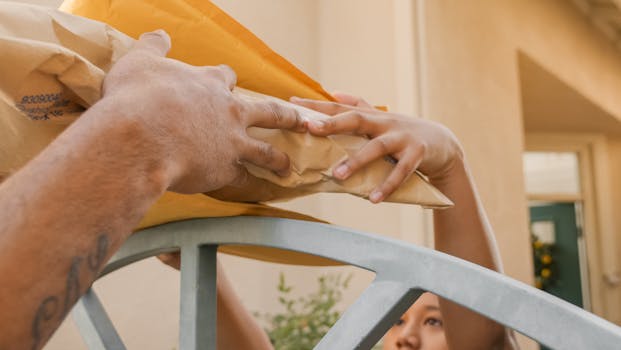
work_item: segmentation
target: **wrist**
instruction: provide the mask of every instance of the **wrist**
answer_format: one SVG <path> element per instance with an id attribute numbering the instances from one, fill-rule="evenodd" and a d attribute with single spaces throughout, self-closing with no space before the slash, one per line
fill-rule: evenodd
<path id="1" fill-rule="evenodd" d="M 429 182 L 440 190 L 454 182 L 461 181 L 468 176 L 467 165 L 465 159 L 462 157 L 456 157 L 443 172 L 429 178 Z"/>
<path id="2" fill-rule="evenodd" d="M 146 119 L 147 111 L 138 111 L 134 108 L 123 108 L 137 103 L 129 98 L 104 98 L 94 105 L 86 112 L 82 116 L 76 124 L 77 133 L 87 137 L 78 137 L 88 143 L 87 147 L 93 150 L 93 160 L 109 166 L 111 171 L 118 171 L 120 175 L 140 180 L 142 186 L 146 186 L 145 190 L 161 194 L 167 189 L 177 176 L 179 168 L 166 145 L 164 139 Z M 122 101 L 126 99 L 131 101 Z"/>

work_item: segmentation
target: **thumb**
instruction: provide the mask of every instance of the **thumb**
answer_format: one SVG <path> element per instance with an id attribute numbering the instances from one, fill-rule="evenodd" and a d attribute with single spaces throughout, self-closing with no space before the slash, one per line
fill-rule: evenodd
<path id="1" fill-rule="evenodd" d="M 163 57 L 167 54 L 171 47 L 171 40 L 168 34 L 163 30 L 160 29 L 155 31 L 142 34 L 132 49 L 132 51 L 142 51 L 150 53 L 159 56 Z"/>

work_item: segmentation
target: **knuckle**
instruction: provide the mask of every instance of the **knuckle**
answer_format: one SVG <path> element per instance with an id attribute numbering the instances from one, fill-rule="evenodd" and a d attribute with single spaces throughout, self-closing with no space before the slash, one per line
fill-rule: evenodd
<path id="1" fill-rule="evenodd" d="M 428 148 L 427 144 L 424 142 L 418 142 L 414 145 L 414 149 L 416 153 L 422 156 L 423 155 L 427 152 L 427 148 Z"/>
<path id="2" fill-rule="evenodd" d="M 401 181 L 398 179 L 394 177 L 391 177 L 385 181 L 382 187 L 383 187 L 383 191 L 381 192 L 388 193 L 394 191 L 395 188 L 397 188 Z"/>
<path id="3" fill-rule="evenodd" d="M 304 121 L 300 113 L 297 109 L 292 109 L 293 116 L 294 116 L 293 120 L 294 124 L 293 126 L 302 126 L 304 122 Z"/>
<path id="4" fill-rule="evenodd" d="M 363 133 L 363 130 L 366 123 L 366 119 L 364 115 L 356 111 L 352 111 L 351 114 L 351 118 L 353 121 L 357 133 Z"/>
<path id="5" fill-rule="evenodd" d="M 409 161 L 404 163 L 400 166 L 395 169 L 396 174 L 400 182 L 407 177 L 411 173 L 413 165 L 413 162 Z"/>
<path id="6" fill-rule="evenodd" d="M 206 66 L 205 68 L 204 66 L 205 75 L 209 78 L 216 81 L 220 81 L 221 82 L 227 80 L 224 78 L 226 78 L 224 70 L 222 69 L 218 66 Z"/>
<path id="7" fill-rule="evenodd" d="M 284 119 L 282 107 L 277 103 L 272 101 L 269 101 L 265 106 L 266 109 L 268 114 L 272 120 L 275 125 L 278 126 L 282 124 Z"/>
<path id="8" fill-rule="evenodd" d="M 339 103 L 335 102 L 329 102 L 328 104 L 328 108 L 331 114 L 335 114 L 339 112 L 341 110 L 341 106 Z"/>
<path id="9" fill-rule="evenodd" d="M 388 140 L 387 140 L 383 138 L 377 138 L 379 139 L 375 139 L 375 141 L 380 153 L 383 155 L 391 153 L 390 152 L 390 146 Z"/>
<path id="10" fill-rule="evenodd" d="M 348 111 L 342 114 L 343 118 L 350 119 L 354 122 L 356 123 L 360 123 L 363 119 L 362 120 L 362 115 L 357 111 L 351 110 L 353 111 Z"/>
<path id="11" fill-rule="evenodd" d="M 266 163 L 272 163 L 275 159 L 276 155 L 273 146 L 267 143 L 261 143 L 258 148 L 258 154 L 261 159 Z"/>
<path id="12" fill-rule="evenodd" d="M 239 160 L 238 158 L 236 162 L 238 165 L 241 159 L 248 156 L 252 149 L 248 143 L 248 136 L 245 130 L 238 130 L 235 132 L 231 133 L 230 138 L 230 144 L 234 145 L 235 152 L 239 155 Z"/>
<path id="13" fill-rule="evenodd" d="M 237 76 L 235 71 L 228 65 L 224 64 L 220 64 L 218 67 L 218 68 L 222 73 L 223 77 L 227 78 L 227 77 L 233 81 L 235 81 L 237 80 Z"/>
<path id="14" fill-rule="evenodd" d="M 399 170 L 406 176 L 408 176 L 413 170 L 415 166 L 416 162 L 416 158 L 412 157 L 410 157 L 410 158 L 399 161 L 402 165 Z"/>
<path id="15" fill-rule="evenodd" d="M 337 120 L 333 119 L 325 119 L 327 120 L 322 120 L 324 123 L 324 130 L 329 131 L 335 129 L 337 126 Z"/>
<path id="16" fill-rule="evenodd" d="M 246 109 L 243 103 L 242 103 L 231 94 L 224 102 L 224 107 L 230 116 L 236 120 L 241 121 L 242 117 L 246 115 Z"/>
<path id="17" fill-rule="evenodd" d="M 224 74 L 231 75 L 235 75 L 235 73 L 234 71 L 229 65 L 225 64 L 221 64 L 216 67 Z"/>

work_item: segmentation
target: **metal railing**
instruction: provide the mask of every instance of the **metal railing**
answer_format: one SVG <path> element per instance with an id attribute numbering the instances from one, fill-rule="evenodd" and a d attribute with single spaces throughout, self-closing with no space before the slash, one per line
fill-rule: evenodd
<path id="1" fill-rule="evenodd" d="M 284 219 L 257 217 L 235 217 L 187 220 L 146 229 L 131 236 L 112 259 L 102 273 L 103 275 L 139 260 L 165 252 L 181 250 L 180 349 L 216 349 L 216 252 L 219 245 L 255 245 L 302 252 L 328 258 L 375 272 L 375 280 L 347 310 L 315 348 L 323 350 L 346 349 L 370 349 L 424 291 L 428 291 L 482 314 L 535 340 L 554 349 L 621 349 L 621 328 L 562 300 L 498 273 L 440 252 L 399 241 L 331 225 Z M 78 303 L 73 311 L 73 317 L 90 349 L 126 349 L 95 294 L 90 290 Z"/>

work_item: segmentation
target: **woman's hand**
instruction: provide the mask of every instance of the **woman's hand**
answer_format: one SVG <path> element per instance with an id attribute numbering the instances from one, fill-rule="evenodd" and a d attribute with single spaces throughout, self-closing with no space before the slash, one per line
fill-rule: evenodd
<path id="1" fill-rule="evenodd" d="M 455 135 L 446 127 L 433 121 L 380 111 L 375 109 L 362 99 L 347 94 L 334 94 L 335 99 L 339 102 L 329 102 L 296 98 L 290 100 L 294 103 L 334 117 L 323 121 L 309 121 L 307 130 L 314 135 L 323 136 L 338 134 L 352 134 L 369 137 L 371 140 L 355 154 L 336 167 L 333 174 L 338 179 L 343 180 L 369 163 L 381 157 L 390 156 L 396 160 L 395 168 L 382 184 L 375 189 L 368 198 L 373 202 L 378 204 L 392 193 L 417 169 L 434 181 L 443 181 L 455 163 L 463 161 L 463 151 Z"/>

